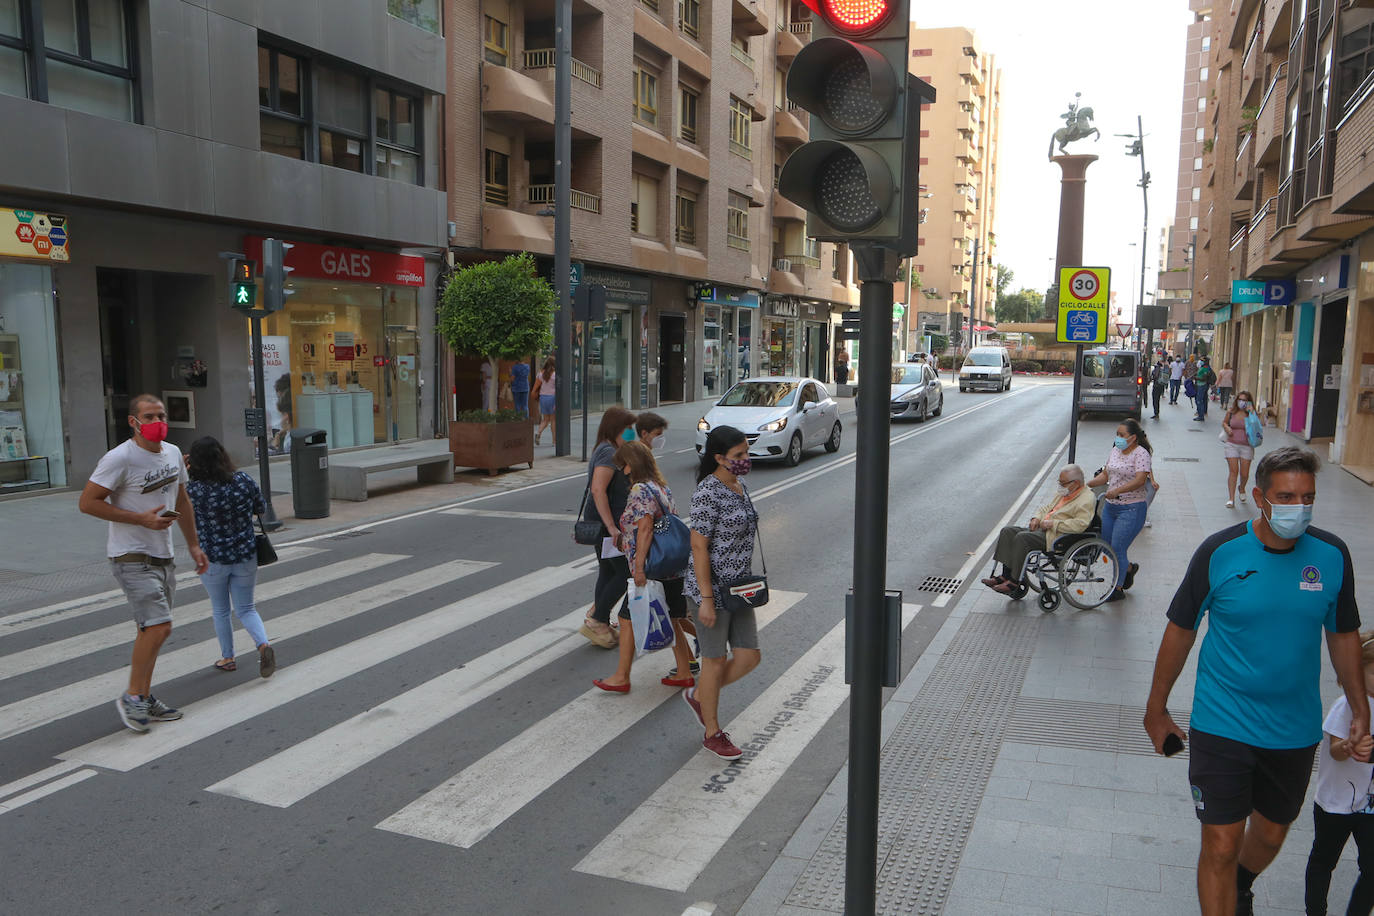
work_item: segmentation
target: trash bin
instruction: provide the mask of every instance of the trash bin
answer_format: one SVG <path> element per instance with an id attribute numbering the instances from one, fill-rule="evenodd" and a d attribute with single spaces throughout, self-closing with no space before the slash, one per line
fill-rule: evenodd
<path id="1" fill-rule="evenodd" d="M 291 431 L 290 457 L 292 474 L 293 508 L 296 518 L 311 519 L 328 517 L 330 513 L 330 496 L 328 466 L 327 433 L 321 429 L 300 428 Z"/>

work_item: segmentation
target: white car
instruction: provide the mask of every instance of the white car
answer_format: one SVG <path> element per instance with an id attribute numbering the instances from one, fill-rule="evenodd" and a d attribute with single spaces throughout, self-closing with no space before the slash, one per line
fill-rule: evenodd
<path id="1" fill-rule="evenodd" d="M 894 364 L 892 368 L 890 415 L 892 420 L 912 418 L 921 423 L 931 416 L 940 416 L 943 410 L 943 384 L 936 373 L 928 364 L 910 362 L 903 364 Z"/>
<path id="2" fill-rule="evenodd" d="M 812 378 L 794 377 L 767 377 L 746 379 L 733 386 L 697 424 L 696 452 L 703 453 L 709 431 L 719 426 L 732 426 L 746 434 L 751 458 L 758 460 L 780 459 L 789 467 L 799 463 L 804 449 L 821 446 L 831 453 L 839 450 L 842 433 L 838 404 L 828 393 L 822 383 Z"/>

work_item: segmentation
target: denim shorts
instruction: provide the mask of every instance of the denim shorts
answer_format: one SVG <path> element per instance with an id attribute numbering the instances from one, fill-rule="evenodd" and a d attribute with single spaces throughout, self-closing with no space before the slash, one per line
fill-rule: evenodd
<path id="1" fill-rule="evenodd" d="M 118 563 L 111 561 L 112 573 L 122 588 L 136 624 L 140 630 L 152 626 L 171 622 L 175 587 L 174 565 L 156 566 L 140 563 Z"/>
<path id="2" fill-rule="evenodd" d="M 539 397 L 539 409 L 542 416 L 551 416 L 555 414 L 556 395 L 541 395 Z"/>

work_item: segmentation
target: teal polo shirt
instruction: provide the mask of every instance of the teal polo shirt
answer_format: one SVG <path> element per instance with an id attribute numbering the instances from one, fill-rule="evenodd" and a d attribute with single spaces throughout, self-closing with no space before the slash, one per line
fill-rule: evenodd
<path id="1" fill-rule="evenodd" d="M 1199 653 L 1191 728 L 1265 749 L 1307 748 L 1321 741 L 1323 713 L 1320 695 L 1324 630 L 1333 633 L 1356 631 L 1360 626 L 1351 557 L 1344 542 L 1329 532 L 1311 527 L 1286 551 L 1267 548 L 1254 533 L 1251 521 L 1214 533 L 1198 548 L 1167 612 L 1170 621 L 1193 631 L 1208 614 L 1208 628 Z"/>

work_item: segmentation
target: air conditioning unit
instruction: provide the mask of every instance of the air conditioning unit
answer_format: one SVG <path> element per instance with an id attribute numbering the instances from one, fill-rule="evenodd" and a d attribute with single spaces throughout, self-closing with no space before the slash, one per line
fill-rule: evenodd
<path id="1" fill-rule="evenodd" d="M 790 272 L 792 269 L 792 264 L 790 260 L 785 258 L 779 258 L 774 260 L 774 269 L 779 271 Z"/>

